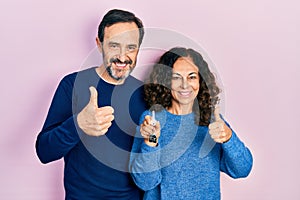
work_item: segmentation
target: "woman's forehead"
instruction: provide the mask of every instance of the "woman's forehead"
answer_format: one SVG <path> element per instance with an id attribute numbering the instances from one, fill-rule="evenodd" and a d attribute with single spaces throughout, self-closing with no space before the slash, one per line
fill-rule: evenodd
<path id="1" fill-rule="evenodd" d="M 194 63 L 190 57 L 179 57 L 175 63 L 174 62 L 173 69 L 173 73 L 184 74 L 189 74 L 193 72 L 198 73 L 198 68 Z"/>

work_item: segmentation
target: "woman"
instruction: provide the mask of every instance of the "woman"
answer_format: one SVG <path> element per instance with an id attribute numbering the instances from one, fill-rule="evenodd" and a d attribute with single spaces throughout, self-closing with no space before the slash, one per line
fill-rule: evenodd
<path id="1" fill-rule="evenodd" d="M 252 167 L 252 156 L 250 152 L 240 140 L 235 133 L 219 114 L 219 110 L 216 106 L 219 100 L 218 95 L 221 91 L 216 84 L 215 77 L 210 71 L 207 64 L 199 53 L 191 49 L 176 47 L 163 54 L 159 61 L 155 66 L 145 87 L 145 98 L 150 108 L 142 114 L 132 150 L 129 166 L 136 184 L 145 191 L 144 199 L 212 199 L 220 199 L 220 170 L 233 178 L 247 177 Z"/>

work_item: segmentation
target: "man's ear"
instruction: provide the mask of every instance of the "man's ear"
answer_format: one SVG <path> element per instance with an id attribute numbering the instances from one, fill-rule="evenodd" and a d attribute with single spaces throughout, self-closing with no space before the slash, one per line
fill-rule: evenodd
<path id="1" fill-rule="evenodd" d="M 102 44 L 99 39 L 100 38 L 96 37 L 96 42 L 98 49 L 100 52 L 101 54 L 102 52 Z"/>

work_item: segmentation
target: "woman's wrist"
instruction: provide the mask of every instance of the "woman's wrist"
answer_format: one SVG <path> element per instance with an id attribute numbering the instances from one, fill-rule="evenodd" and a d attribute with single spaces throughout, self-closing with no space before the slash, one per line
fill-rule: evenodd
<path id="1" fill-rule="evenodd" d="M 151 147 L 157 147 L 158 145 L 158 139 L 157 137 L 156 142 L 150 142 L 149 139 L 144 139 L 145 144 Z"/>

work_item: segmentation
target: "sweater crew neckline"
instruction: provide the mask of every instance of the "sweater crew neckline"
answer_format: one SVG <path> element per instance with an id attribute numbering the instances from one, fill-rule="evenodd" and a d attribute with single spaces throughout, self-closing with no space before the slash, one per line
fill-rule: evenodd
<path id="1" fill-rule="evenodd" d="M 185 118 L 194 117 L 194 112 L 193 112 L 186 114 L 174 114 L 170 112 L 166 109 L 164 109 L 164 113 L 165 112 L 169 115 L 175 117 Z"/>

